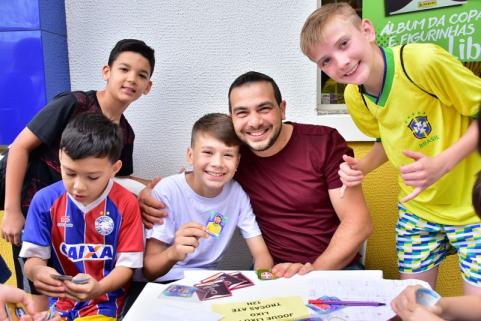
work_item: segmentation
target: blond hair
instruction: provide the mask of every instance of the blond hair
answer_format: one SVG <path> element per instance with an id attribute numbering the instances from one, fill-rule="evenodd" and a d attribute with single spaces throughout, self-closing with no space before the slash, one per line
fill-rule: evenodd
<path id="1" fill-rule="evenodd" d="M 305 22 L 301 32 L 300 46 L 303 53 L 307 56 L 309 56 L 310 47 L 322 41 L 322 32 L 327 22 L 336 16 L 341 16 L 347 20 L 350 20 L 352 24 L 358 28 L 360 28 L 362 20 L 353 8 L 348 3 L 342 2 L 340 3 L 332 3 L 323 5 L 312 13 Z"/>

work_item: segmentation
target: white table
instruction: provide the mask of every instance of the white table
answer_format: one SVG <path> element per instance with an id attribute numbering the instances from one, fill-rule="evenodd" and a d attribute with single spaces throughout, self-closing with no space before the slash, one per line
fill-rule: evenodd
<path id="1" fill-rule="evenodd" d="M 185 311 L 190 309 L 197 311 L 210 311 L 213 304 L 241 301 L 272 297 L 285 296 L 299 296 L 307 300 L 309 293 L 309 283 L 312 278 L 329 280 L 332 279 L 354 280 L 352 281 L 362 280 L 383 279 L 382 271 L 378 270 L 355 271 L 350 270 L 346 271 L 314 271 L 304 276 L 295 276 L 289 279 L 279 279 L 272 281 L 264 281 L 258 280 L 255 271 L 240 271 L 246 276 L 254 282 L 254 286 L 239 289 L 232 292 L 232 296 L 200 302 L 183 302 L 165 298 L 161 293 L 168 285 L 153 283 L 148 283 L 143 290 L 125 317 L 123 321 L 155 320 L 154 315 L 158 312 L 160 317 L 162 312 L 164 317 L 172 311 Z M 182 284 L 191 286 L 198 283 L 202 280 L 220 271 L 206 270 L 193 270 L 186 271 L 184 279 L 174 282 L 176 284 Z M 194 320 L 196 316 L 192 316 L 189 320 Z M 158 320 L 164 320 L 159 317 Z"/>

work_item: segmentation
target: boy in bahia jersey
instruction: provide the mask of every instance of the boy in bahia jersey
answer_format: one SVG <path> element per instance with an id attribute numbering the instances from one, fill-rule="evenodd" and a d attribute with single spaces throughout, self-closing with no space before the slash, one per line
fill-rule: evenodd
<path id="1" fill-rule="evenodd" d="M 116 320 L 122 307 L 125 295 L 125 289 L 131 278 L 134 268 L 141 268 L 143 260 L 143 230 L 137 200 L 131 193 L 111 180 L 121 168 L 122 163 L 119 159 L 122 147 L 122 138 L 119 127 L 100 113 L 83 113 L 74 118 L 67 126 L 62 135 L 59 152 L 62 180 L 39 191 L 33 198 L 27 217 L 20 256 L 27 258 L 25 265 L 25 274 L 33 282 L 41 293 L 49 296 L 49 303 L 67 320 Z M 58 274 L 74 277 L 72 280 L 58 280 Z"/>

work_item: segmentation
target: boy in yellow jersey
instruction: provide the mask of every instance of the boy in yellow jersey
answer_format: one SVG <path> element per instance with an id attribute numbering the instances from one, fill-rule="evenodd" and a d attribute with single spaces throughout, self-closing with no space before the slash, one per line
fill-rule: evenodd
<path id="1" fill-rule="evenodd" d="M 428 321 L 457 320 L 471 320 L 476 321 L 480 320 L 481 314 L 481 296 L 477 295 L 470 295 L 450 297 L 441 297 L 434 305 L 426 306 L 418 302 L 416 293 L 421 286 L 409 286 L 402 292 L 391 302 L 391 306 L 394 312 L 404 321 L 415 321 L 419 320 Z M 472 193 L 472 204 L 478 216 L 481 216 L 481 172 L 479 172 Z M 481 141 L 478 140 L 478 152 L 481 152 Z M 478 132 L 481 128 L 480 124 L 478 121 Z"/>
<path id="2" fill-rule="evenodd" d="M 355 123 L 363 133 L 377 139 L 371 151 L 360 161 L 345 155 L 339 171 L 344 188 L 360 184 L 364 176 L 389 159 L 396 169 L 400 171 L 399 220 L 396 228 L 399 265 L 402 279 L 413 278 L 425 280 L 435 287 L 438 266 L 448 254 L 458 252 L 466 294 L 481 294 L 481 256 L 476 249 L 481 247 L 481 222 L 471 206 L 471 188 L 481 167 L 479 156 L 471 152 L 475 149 L 478 136 L 477 122 L 474 118 L 478 114 L 481 101 L 481 80 L 452 56 L 441 48 L 431 44 L 410 44 L 403 47 L 382 48 L 377 46 L 374 28 L 369 20 L 361 19 L 347 3 L 325 5 L 313 12 L 306 21 L 301 34 L 301 47 L 304 53 L 335 81 L 348 84 L 345 91 L 346 106 Z"/>

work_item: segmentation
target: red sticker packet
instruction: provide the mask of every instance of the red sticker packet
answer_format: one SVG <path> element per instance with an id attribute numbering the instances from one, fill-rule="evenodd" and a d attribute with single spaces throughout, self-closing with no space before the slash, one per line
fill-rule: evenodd
<path id="1" fill-rule="evenodd" d="M 196 292 L 198 297 L 201 301 L 229 296 L 232 295 L 225 282 L 221 281 L 216 282 L 206 283 L 194 285 L 197 290 Z"/>
<path id="2" fill-rule="evenodd" d="M 240 272 L 236 272 L 228 273 L 220 272 L 202 280 L 200 284 L 194 285 L 197 289 L 197 294 L 200 300 L 205 300 L 218 298 L 232 295 L 231 291 L 245 287 L 252 286 L 253 282 L 248 278 Z"/>
<path id="3" fill-rule="evenodd" d="M 232 290 L 250 286 L 254 283 L 248 278 L 240 272 L 232 272 L 230 273 L 220 272 L 207 278 L 202 280 L 201 283 L 209 283 L 214 282 L 221 281 L 225 282 L 229 289 Z"/>

